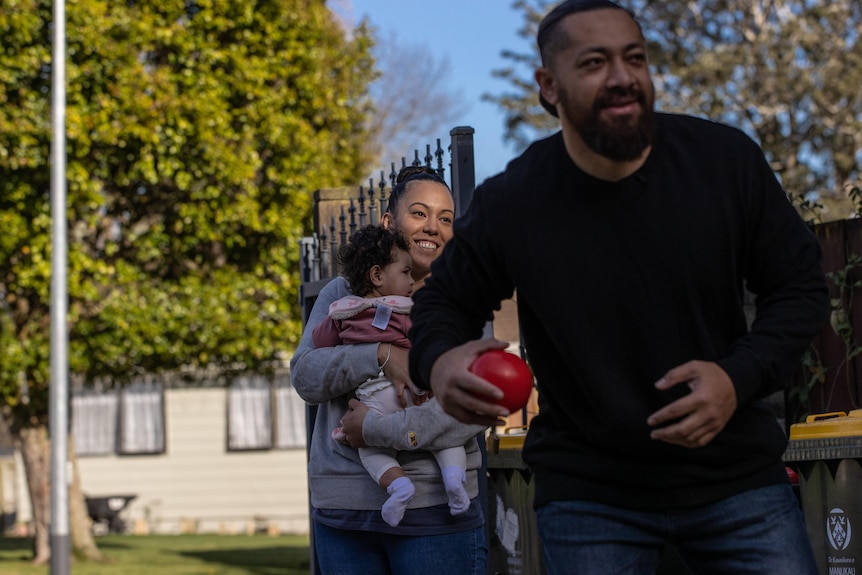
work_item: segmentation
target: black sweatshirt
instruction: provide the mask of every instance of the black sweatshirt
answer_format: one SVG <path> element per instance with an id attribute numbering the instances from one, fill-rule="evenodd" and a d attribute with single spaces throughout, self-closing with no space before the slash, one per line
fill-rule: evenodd
<path id="1" fill-rule="evenodd" d="M 427 284 L 415 294 L 410 362 L 412 381 L 427 388 L 431 364 L 449 348 L 478 337 L 491 312 L 516 289 L 520 327 L 539 391 L 540 414 L 532 421 L 522 456 L 535 475 L 536 507 L 549 500 L 587 499 L 628 507 L 655 509 L 703 504 L 750 489 L 787 481 L 781 457 L 786 445 L 785 433 L 761 399 L 786 385 L 799 363 L 799 357 L 827 317 L 828 295 L 817 240 L 792 207 L 756 143 L 736 129 L 693 117 L 658 114 L 654 146 L 645 164 L 634 175 L 614 183 L 594 179 L 578 168 L 566 153 L 560 132 L 533 144 L 502 173 L 478 186 L 467 212 L 455 222 L 455 234 L 433 266 Z M 688 391 L 684 383 L 660 392 L 653 384 L 670 369 L 694 359 L 716 362 L 728 373 L 737 391 L 738 409 L 725 428 L 707 447 L 690 449 L 650 439 L 647 416 Z M 743 285 L 756 296 L 757 316 L 749 332 L 744 313 Z"/>

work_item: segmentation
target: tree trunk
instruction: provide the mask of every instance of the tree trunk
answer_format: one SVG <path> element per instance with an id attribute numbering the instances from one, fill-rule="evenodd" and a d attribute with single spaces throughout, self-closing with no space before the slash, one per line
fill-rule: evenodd
<path id="1" fill-rule="evenodd" d="M 94 561 L 105 561 L 106 559 L 95 543 L 90 526 L 91 522 L 89 517 L 81 484 L 73 438 L 69 434 L 68 441 L 68 459 L 72 464 L 72 479 L 69 491 L 69 514 L 71 545 L 75 555 L 78 558 Z"/>
<path id="2" fill-rule="evenodd" d="M 51 555 L 49 526 L 51 517 L 50 464 L 51 460 L 50 439 L 46 425 L 22 428 L 19 434 L 21 449 L 31 501 L 35 526 L 34 555 L 34 564 L 47 564 Z M 75 557 L 95 561 L 106 560 L 96 545 L 90 529 L 90 521 L 82 491 L 73 441 L 70 435 L 68 442 L 68 459 L 72 464 L 72 476 L 68 496 L 69 512 L 70 544 Z"/>
<path id="3" fill-rule="evenodd" d="M 50 443 L 47 427 L 43 425 L 22 428 L 19 433 L 21 451 L 28 485 L 35 528 L 34 549 L 34 557 L 33 562 L 37 564 L 47 564 L 50 559 L 49 525 L 50 517 Z"/>

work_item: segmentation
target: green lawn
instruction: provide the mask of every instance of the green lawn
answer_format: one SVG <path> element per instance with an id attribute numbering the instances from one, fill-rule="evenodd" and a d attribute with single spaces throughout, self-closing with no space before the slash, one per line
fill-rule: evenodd
<path id="1" fill-rule="evenodd" d="M 97 538 L 97 544 L 109 561 L 105 563 L 87 563 L 72 561 L 71 575 L 307 575 L 310 570 L 308 537 L 292 535 L 271 537 L 266 535 L 198 535 L 171 535 L 159 536 L 109 535 Z M 48 575 L 50 569 L 46 566 L 37 567 L 31 564 L 30 539 L 0 537 L 0 575 Z"/>

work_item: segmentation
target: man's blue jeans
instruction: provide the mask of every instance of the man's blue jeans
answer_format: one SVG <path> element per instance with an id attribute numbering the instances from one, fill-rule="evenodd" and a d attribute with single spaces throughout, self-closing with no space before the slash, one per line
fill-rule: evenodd
<path id="1" fill-rule="evenodd" d="M 777 485 L 753 490 L 704 506 L 655 512 L 625 509 L 588 501 L 559 501 L 544 505 L 537 510 L 538 527 L 548 575 L 576 574 L 581 575 L 655 575 L 665 543 L 673 543 L 693 573 L 723 575 L 817 575 L 817 569 L 798 503 L 789 485 Z"/>
<path id="2" fill-rule="evenodd" d="M 487 547 L 484 538 L 484 527 L 452 534 L 432 536 L 403 536 L 363 531 L 342 530 L 329 527 L 313 522 L 318 564 L 323 575 L 486 575 Z"/>

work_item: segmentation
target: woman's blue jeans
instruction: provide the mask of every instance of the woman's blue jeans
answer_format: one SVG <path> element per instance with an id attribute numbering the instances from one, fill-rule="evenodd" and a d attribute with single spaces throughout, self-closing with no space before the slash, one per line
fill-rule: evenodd
<path id="1" fill-rule="evenodd" d="M 314 522 L 314 536 L 318 564 L 323 575 L 486 575 L 487 553 L 483 527 L 457 533 L 432 536 L 403 536 L 371 532 L 336 529 Z"/>
<path id="2" fill-rule="evenodd" d="M 777 485 L 753 490 L 704 506 L 655 512 L 625 509 L 588 501 L 558 501 L 544 505 L 537 510 L 538 528 L 548 575 L 576 574 L 581 575 L 655 575 L 665 543 L 673 543 L 692 572 L 698 575 L 754 575 L 817 575 L 817 568 L 798 502 L 789 485 Z"/>

